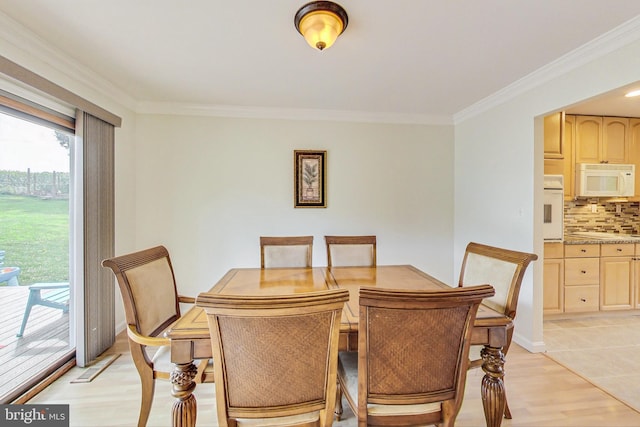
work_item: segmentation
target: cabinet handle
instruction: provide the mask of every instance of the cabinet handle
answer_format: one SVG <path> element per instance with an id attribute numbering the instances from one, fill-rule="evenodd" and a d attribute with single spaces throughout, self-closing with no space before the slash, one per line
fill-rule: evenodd
<path id="1" fill-rule="evenodd" d="M 583 274 L 586 274 L 586 271 L 585 270 L 581 270 L 582 275 Z"/>
<path id="2" fill-rule="evenodd" d="M 584 298 L 580 298 L 581 303 L 582 302 L 586 302 L 586 299 Z"/>
<path id="3" fill-rule="evenodd" d="M 622 252 L 622 249 L 620 248 L 615 249 L 619 252 Z"/>
<path id="4" fill-rule="evenodd" d="M 583 253 L 586 253 L 586 249 L 581 249 L 582 254 Z"/>

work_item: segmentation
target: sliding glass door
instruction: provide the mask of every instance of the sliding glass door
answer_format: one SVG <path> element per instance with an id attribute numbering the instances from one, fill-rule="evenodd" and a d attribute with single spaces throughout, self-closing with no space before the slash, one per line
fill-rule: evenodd
<path id="1" fill-rule="evenodd" d="M 20 117 L 0 112 L 0 306 L 0 402 L 11 400 L 22 389 L 32 384 L 39 376 L 66 361 L 74 354 L 75 341 L 70 333 L 74 311 L 72 269 L 70 262 L 70 236 L 73 201 L 73 167 L 74 134 L 54 126 L 49 126 L 41 120 L 31 120 L 25 115 Z"/>

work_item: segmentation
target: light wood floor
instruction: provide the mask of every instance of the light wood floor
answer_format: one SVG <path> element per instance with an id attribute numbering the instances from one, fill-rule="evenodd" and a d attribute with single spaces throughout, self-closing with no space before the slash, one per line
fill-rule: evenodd
<path id="1" fill-rule="evenodd" d="M 584 380 L 542 354 L 532 354 L 514 344 L 508 355 L 506 384 L 513 420 L 504 420 L 502 426 L 558 427 L 562 426 L 595 427 L 640 426 L 640 414 Z M 70 425 L 81 427 L 91 426 L 100 427 L 134 426 L 137 422 L 140 389 L 137 374 L 131 361 L 124 335 L 120 334 L 116 345 L 109 351 L 123 353 L 109 367 L 90 383 L 80 383 L 70 384 L 70 380 L 78 377 L 84 370 L 76 367 L 28 403 L 70 403 Z M 481 369 L 469 371 L 464 403 L 456 423 L 456 427 L 482 427 L 485 423 L 480 395 Z M 173 402 L 168 382 L 158 381 L 149 423 L 150 427 L 166 427 L 171 425 L 170 411 Z M 213 384 L 198 385 L 195 393 L 198 400 L 199 409 L 197 426 L 217 426 Z M 348 410 L 345 403 L 345 419 L 333 426 L 356 427 L 355 418 Z"/>

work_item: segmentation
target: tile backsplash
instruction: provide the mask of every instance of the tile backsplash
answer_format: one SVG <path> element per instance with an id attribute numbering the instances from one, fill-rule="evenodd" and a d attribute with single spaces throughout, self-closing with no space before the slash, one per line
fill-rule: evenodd
<path id="1" fill-rule="evenodd" d="M 640 234 L 640 202 L 604 202 L 598 199 L 579 199 L 572 201 L 565 201 L 564 206 L 564 217 L 565 233 L 570 233 L 584 231 L 589 231 L 612 232 L 626 234 Z"/>

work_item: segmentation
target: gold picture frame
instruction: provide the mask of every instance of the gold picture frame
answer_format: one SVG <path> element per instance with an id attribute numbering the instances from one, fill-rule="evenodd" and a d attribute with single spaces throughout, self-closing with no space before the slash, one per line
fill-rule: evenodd
<path id="1" fill-rule="evenodd" d="M 326 151 L 310 150 L 294 150 L 294 208 L 308 207 L 326 208 Z"/>

